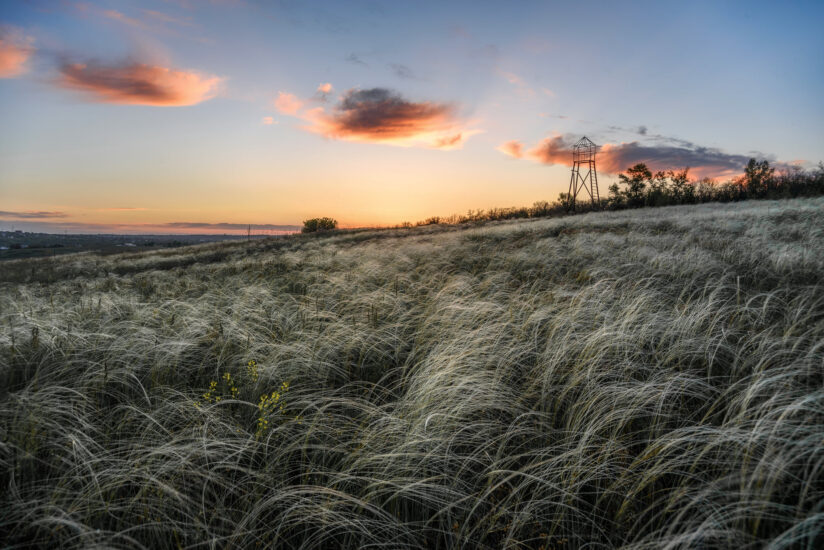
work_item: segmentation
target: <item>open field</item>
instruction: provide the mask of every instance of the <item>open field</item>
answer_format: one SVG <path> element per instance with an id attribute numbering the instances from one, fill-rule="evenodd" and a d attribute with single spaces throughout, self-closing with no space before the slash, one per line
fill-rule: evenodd
<path id="1" fill-rule="evenodd" d="M 460 228 L 434 226 L 204 245 L 119 256 L 80 255 L 0 263 L 0 546 L 156 548 L 335 548 L 662 548 L 815 548 L 824 540 L 824 198 L 642 209 Z"/>

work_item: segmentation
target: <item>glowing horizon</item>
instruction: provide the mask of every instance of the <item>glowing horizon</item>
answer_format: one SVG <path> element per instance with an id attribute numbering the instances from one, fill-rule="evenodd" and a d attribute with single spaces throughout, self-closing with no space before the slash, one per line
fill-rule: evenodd
<path id="1" fill-rule="evenodd" d="M 770 4 L 664 3 L 649 7 L 524 3 L 516 10 L 458 3 L 411 7 L 389 2 L 346 6 L 329 2 L 284 6 L 248 2 L 99 1 L 5 3 L 0 12 L 0 228 L 98 233 L 245 233 L 248 223 L 271 232 L 297 229 L 305 218 L 330 215 L 345 227 L 386 226 L 494 207 L 525 206 L 554 199 L 569 186 L 570 143 L 585 134 L 599 145 L 598 164 L 602 196 L 618 172 L 639 161 L 656 170 L 690 168 L 691 176 L 727 179 L 740 172 L 750 156 L 808 168 L 821 161 L 824 78 L 820 57 L 824 42 L 814 22 L 824 13 L 822 5 L 799 3 L 777 8 Z M 585 22 L 592 33 L 583 44 L 576 22 Z M 758 66 L 781 77 L 768 79 Z"/>

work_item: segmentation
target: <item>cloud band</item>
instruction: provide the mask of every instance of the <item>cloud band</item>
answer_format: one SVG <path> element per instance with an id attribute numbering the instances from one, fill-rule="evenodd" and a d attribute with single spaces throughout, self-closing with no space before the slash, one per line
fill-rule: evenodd
<path id="1" fill-rule="evenodd" d="M 202 73 L 128 61 L 120 64 L 104 65 L 96 62 L 76 63 L 65 61 L 59 67 L 60 77 L 57 82 L 62 87 L 80 91 L 93 101 L 122 104 L 161 106 L 183 106 L 192 105 L 211 99 L 217 92 L 222 79 L 216 76 Z"/>

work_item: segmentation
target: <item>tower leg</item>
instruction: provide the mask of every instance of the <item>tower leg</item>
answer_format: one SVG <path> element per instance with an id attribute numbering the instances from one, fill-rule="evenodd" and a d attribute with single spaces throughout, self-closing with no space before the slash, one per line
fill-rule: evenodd
<path id="1" fill-rule="evenodd" d="M 574 210 L 575 208 L 575 201 L 577 193 L 577 175 L 576 166 L 574 163 L 572 170 L 568 194 L 567 199 L 567 210 L 571 209 Z"/>

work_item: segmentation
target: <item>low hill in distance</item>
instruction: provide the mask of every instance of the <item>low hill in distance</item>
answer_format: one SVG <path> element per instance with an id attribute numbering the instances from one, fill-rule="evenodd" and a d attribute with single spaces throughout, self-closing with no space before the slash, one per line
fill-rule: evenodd
<path id="1" fill-rule="evenodd" d="M 96 254 L 110 254 L 175 247 L 210 242 L 246 239 L 245 235 L 198 234 L 188 235 L 131 235 L 109 234 L 61 234 L 17 231 L 0 231 L 0 260 L 20 259 L 53 256 L 81 252 L 92 252 Z M 258 234 L 251 238 L 262 238 Z"/>
<path id="2" fill-rule="evenodd" d="M 552 548 L 741 547 L 814 548 L 824 535 L 824 198 L 642 209 L 490 224 L 481 227 L 435 226 L 308 235 L 103 256 L 88 254 L 0 263 L 0 516 L 4 546 L 155 548 L 219 547 Z"/>

